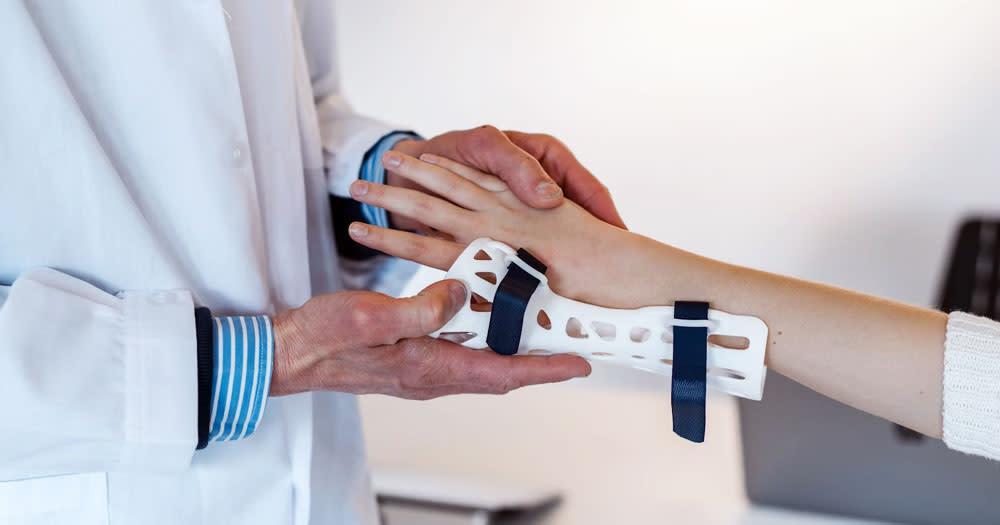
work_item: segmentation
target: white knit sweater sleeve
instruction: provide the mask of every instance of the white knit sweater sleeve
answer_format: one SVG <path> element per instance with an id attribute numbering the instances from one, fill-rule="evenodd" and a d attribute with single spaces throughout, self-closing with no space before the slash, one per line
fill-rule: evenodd
<path id="1" fill-rule="evenodd" d="M 943 383 L 943 439 L 949 448 L 963 452 L 1000 460 L 1000 323 L 984 318 L 956 311 L 949 316 L 945 345 Z"/>

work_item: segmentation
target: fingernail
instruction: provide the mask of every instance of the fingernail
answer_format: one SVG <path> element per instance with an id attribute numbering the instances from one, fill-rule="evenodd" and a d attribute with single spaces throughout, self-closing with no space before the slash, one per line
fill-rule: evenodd
<path id="1" fill-rule="evenodd" d="M 547 198 L 555 198 L 561 194 L 561 190 L 558 185 L 551 182 L 542 182 L 537 185 L 535 189 L 536 193 L 541 196 Z"/>
<path id="2" fill-rule="evenodd" d="M 436 155 L 424 153 L 419 157 L 421 161 L 431 164 L 438 164 L 438 158 Z"/>
<path id="3" fill-rule="evenodd" d="M 369 182 L 362 180 L 357 180 L 350 186 L 350 191 L 353 196 L 362 196 L 368 193 L 369 187 Z"/>
<path id="4" fill-rule="evenodd" d="M 349 225 L 349 233 L 352 237 L 361 238 L 368 236 L 369 231 L 368 227 L 364 224 L 355 222 Z"/>
<path id="5" fill-rule="evenodd" d="M 453 306 L 457 308 L 464 304 L 466 297 L 466 289 L 463 283 L 454 280 L 449 286 L 449 290 L 451 297 Z"/>
<path id="6" fill-rule="evenodd" d="M 402 156 L 398 153 L 393 151 L 389 151 L 383 155 L 383 162 L 386 166 L 393 167 L 397 167 L 401 164 L 402 160 Z"/>

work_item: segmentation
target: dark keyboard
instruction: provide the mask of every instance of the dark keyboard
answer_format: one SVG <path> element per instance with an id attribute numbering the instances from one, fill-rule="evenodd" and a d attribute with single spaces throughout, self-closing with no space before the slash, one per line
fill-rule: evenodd
<path id="1" fill-rule="evenodd" d="M 941 291 L 939 305 L 942 311 L 949 312 L 960 310 L 1000 321 L 1000 220 L 967 220 L 962 226 L 956 240 L 947 276 Z"/>

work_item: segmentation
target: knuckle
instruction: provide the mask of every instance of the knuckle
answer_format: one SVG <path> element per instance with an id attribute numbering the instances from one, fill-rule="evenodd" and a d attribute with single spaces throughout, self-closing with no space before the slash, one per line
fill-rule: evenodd
<path id="1" fill-rule="evenodd" d="M 475 385 L 475 390 L 481 393 L 499 395 L 505 394 L 524 385 L 520 381 L 510 370 L 507 370 L 505 364 L 496 361 L 494 364 L 466 371 L 466 375 L 470 384 Z"/>
<path id="2" fill-rule="evenodd" d="M 518 172 L 524 175 L 529 175 L 546 176 L 538 161 L 529 155 L 524 154 L 519 156 L 516 164 L 516 168 Z"/>
<path id="3" fill-rule="evenodd" d="M 434 385 L 434 379 L 438 366 L 433 359 L 429 358 L 422 342 L 412 340 L 402 343 L 401 354 L 403 364 L 401 372 L 397 378 L 400 389 L 404 393 L 417 394 Z"/>
<path id="4" fill-rule="evenodd" d="M 418 217 L 424 217 L 432 214 L 433 208 L 429 199 L 419 198 L 421 199 L 415 199 L 412 203 L 412 207 L 414 215 Z"/>
<path id="5" fill-rule="evenodd" d="M 495 138 L 502 135 L 504 133 L 495 126 L 488 124 L 484 124 L 475 129 L 477 131 L 485 136 Z"/>
<path id="6" fill-rule="evenodd" d="M 354 326 L 355 333 L 365 342 L 372 342 L 377 332 L 372 328 L 373 323 L 370 313 L 363 310 L 356 310 L 352 312 L 352 319 Z"/>
<path id="7" fill-rule="evenodd" d="M 489 227 L 494 225 L 494 221 L 484 214 L 477 213 L 468 216 L 464 219 L 469 231 L 476 232 L 489 232 Z"/>
<path id="8" fill-rule="evenodd" d="M 365 341 L 374 341 L 378 339 L 382 331 L 380 328 L 380 309 L 374 300 L 366 297 L 355 300 L 351 305 L 350 316 L 354 331 Z"/>
<path id="9" fill-rule="evenodd" d="M 459 181 L 456 179 L 450 179 L 442 185 L 442 195 L 452 195 L 459 190 Z"/>
<path id="10" fill-rule="evenodd" d="M 561 145 L 563 144 L 559 139 L 554 136 L 550 134 L 544 133 L 540 133 L 535 135 L 535 136 L 539 141 L 552 144 Z"/>
<path id="11" fill-rule="evenodd" d="M 376 243 L 381 243 L 385 242 L 386 238 L 385 229 L 377 227 L 371 227 L 371 226 L 367 228 L 367 234 L 371 242 Z"/>
<path id="12" fill-rule="evenodd" d="M 404 247 L 405 254 L 411 259 L 418 259 L 423 256 L 426 251 L 426 245 L 422 237 L 412 236 L 406 240 Z"/>
<path id="13" fill-rule="evenodd" d="M 427 343 L 426 339 L 415 338 L 406 340 L 402 343 L 402 356 L 406 365 L 407 370 L 418 373 L 418 375 L 423 375 L 426 367 L 432 367 L 434 360 L 428 349 Z"/>
<path id="14" fill-rule="evenodd" d="M 506 375 L 493 385 L 493 394 L 500 395 L 506 394 L 522 386 L 518 380 L 512 376 Z"/>
<path id="15" fill-rule="evenodd" d="M 442 300 L 432 300 L 422 309 L 420 318 L 421 322 L 420 330 L 428 333 L 433 331 L 438 327 L 445 323 L 447 313 L 445 305 Z"/>
<path id="16" fill-rule="evenodd" d="M 370 324 L 372 315 L 371 314 L 370 308 L 365 301 L 355 300 L 351 305 L 350 317 L 352 325 L 357 329 L 362 329 Z"/>
<path id="17" fill-rule="evenodd" d="M 518 379 L 510 375 L 501 385 L 505 393 L 507 393 L 520 388 L 524 386 L 524 383 Z"/>
<path id="18" fill-rule="evenodd" d="M 477 149 L 491 146 L 504 135 L 497 127 L 490 125 L 484 125 L 470 131 L 467 136 L 467 139 L 470 147 Z"/>
<path id="19" fill-rule="evenodd" d="M 379 184 L 375 183 L 368 183 L 367 186 L 368 191 L 367 196 L 375 199 L 380 198 L 384 195 L 383 186 Z"/>

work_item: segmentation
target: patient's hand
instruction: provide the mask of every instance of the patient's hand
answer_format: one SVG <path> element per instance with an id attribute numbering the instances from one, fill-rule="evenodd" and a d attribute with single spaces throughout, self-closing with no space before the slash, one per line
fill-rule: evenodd
<path id="1" fill-rule="evenodd" d="M 641 254 L 655 248 L 653 241 L 610 225 L 596 218 L 570 200 L 550 210 L 535 209 L 523 204 L 500 179 L 442 157 L 424 154 L 418 159 L 396 152 L 389 152 L 383 160 L 388 168 L 448 200 L 414 190 L 376 184 L 359 180 L 351 186 L 351 194 L 357 201 L 384 208 L 395 215 L 405 216 L 437 230 L 426 236 L 358 223 L 352 224 L 349 231 L 355 241 L 383 252 L 441 269 L 448 269 L 469 242 L 481 237 L 487 237 L 528 250 L 548 266 L 550 286 L 561 295 L 603 306 L 632 308 L 649 304 L 647 295 L 641 293 L 639 279 L 656 268 L 645 268 Z"/>

